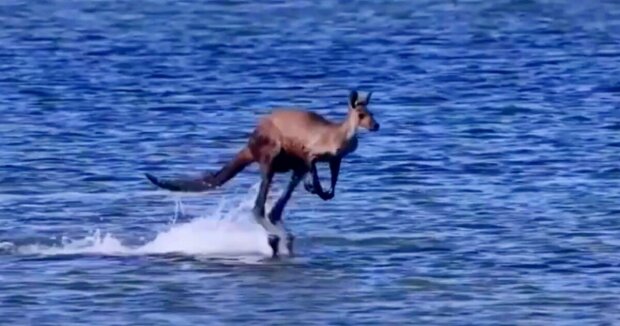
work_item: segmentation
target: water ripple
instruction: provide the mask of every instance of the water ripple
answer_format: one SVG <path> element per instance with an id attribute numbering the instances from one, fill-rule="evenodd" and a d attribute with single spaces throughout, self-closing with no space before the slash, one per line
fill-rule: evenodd
<path id="1" fill-rule="evenodd" d="M 443 324 L 510 325 L 526 321 L 538 325 L 615 324 L 620 314 L 619 241 L 620 119 L 618 115 L 620 8 L 616 2 L 516 1 L 394 1 L 383 3 L 368 1 L 214 1 L 202 3 L 183 1 L 38 1 L 9 0 L 0 5 L 0 207 L 0 321 L 7 324 L 139 324 L 160 325 L 265 323 L 274 324 Z M 303 106 L 337 120 L 345 115 L 347 91 L 352 88 L 374 91 L 372 108 L 383 127 L 379 133 L 361 133 L 359 150 L 345 160 L 334 200 L 325 202 L 298 190 L 286 211 L 286 221 L 298 238 L 298 255 L 277 262 L 264 258 L 269 252 L 249 213 L 259 178 L 254 166 L 222 188 L 209 194 L 177 195 L 155 190 L 143 179 L 143 172 L 180 175 L 218 168 L 243 145 L 257 118 L 274 107 Z M 274 195 L 283 189 L 287 177 L 277 177 Z"/>

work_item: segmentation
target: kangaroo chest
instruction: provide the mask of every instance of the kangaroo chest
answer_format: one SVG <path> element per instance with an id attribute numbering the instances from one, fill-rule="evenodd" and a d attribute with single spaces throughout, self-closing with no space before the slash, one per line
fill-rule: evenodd
<path id="1" fill-rule="evenodd" d="M 317 161 L 330 161 L 332 158 L 337 157 L 342 158 L 348 155 L 356 150 L 358 146 L 358 141 L 356 135 L 350 139 L 339 146 L 324 150 L 317 153 L 314 156 Z"/>
<path id="2" fill-rule="evenodd" d="M 357 148 L 358 146 L 358 141 L 357 136 L 353 136 L 353 137 L 341 145 L 337 150 L 335 154 L 336 156 L 343 157 L 349 154 L 354 152 Z"/>

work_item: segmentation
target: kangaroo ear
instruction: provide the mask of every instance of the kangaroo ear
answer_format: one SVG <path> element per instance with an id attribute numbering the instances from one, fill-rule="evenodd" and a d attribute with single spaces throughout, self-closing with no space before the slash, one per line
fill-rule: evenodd
<path id="1" fill-rule="evenodd" d="M 372 91 L 371 91 L 367 93 L 365 102 L 367 103 L 365 104 L 369 104 L 372 94 Z"/>
<path id="2" fill-rule="evenodd" d="M 358 98 L 358 94 L 356 90 L 351 90 L 349 96 L 349 103 L 348 103 L 350 108 L 355 108 L 357 99 Z"/>

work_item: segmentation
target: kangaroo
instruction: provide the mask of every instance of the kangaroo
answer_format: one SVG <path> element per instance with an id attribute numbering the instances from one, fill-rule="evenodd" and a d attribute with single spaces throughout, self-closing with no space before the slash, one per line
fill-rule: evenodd
<path id="1" fill-rule="evenodd" d="M 294 190 L 309 172 L 311 178 L 304 183 L 305 190 L 325 200 L 331 200 L 334 196 L 342 159 L 358 148 L 357 130 L 361 127 L 373 132 L 379 130 L 379 124 L 367 108 L 373 92 L 369 92 L 362 100 L 356 90 L 351 90 L 348 99 L 348 112 L 346 118 L 339 123 L 333 122 L 316 113 L 298 109 L 278 109 L 259 120 L 245 147 L 238 152 L 235 157 L 215 173 L 204 172 L 197 178 L 162 180 L 148 173 L 144 174 L 155 186 L 172 191 L 191 192 L 201 192 L 222 186 L 250 164 L 258 163 L 261 176 L 261 183 L 253 209 L 253 214 L 256 220 L 268 233 L 268 242 L 273 251 L 273 257 L 278 256 L 280 239 L 279 233 L 287 234 L 287 250 L 292 254 L 293 235 L 284 228 L 282 220 L 282 213 Z M 265 203 L 274 174 L 292 172 L 290 180 L 285 191 L 265 218 Z M 332 181 L 330 190 L 326 191 L 322 188 L 316 166 L 317 162 L 328 162 Z"/>

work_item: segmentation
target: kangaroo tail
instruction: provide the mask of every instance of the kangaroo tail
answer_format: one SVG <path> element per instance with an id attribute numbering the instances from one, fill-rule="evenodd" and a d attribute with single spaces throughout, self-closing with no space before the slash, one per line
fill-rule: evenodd
<path id="1" fill-rule="evenodd" d="M 203 173 L 200 177 L 185 179 L 161 180 L 151 174 L 147 173 L 145 175 L 150 182 L 159 187 L 167 190 L 181 192 L 200 192 L 212 189 L 221 186 L 231 179 L 255 160 L 250 150 L 246 147 L 239 152 L 235 157 L 214 174 L 208 173 Z"/>
<path id="2" fill-rule="evenodd" d="M 213 177 L 214 184 L 218 187 L 221 186 L 234 177 L 240 172 L 245 169 L 248 165 L 254 162 L 254 157 L 249 148 L 246 147 L 237 154 L 234 159 L 230 161 L 216 173 Z"/>

